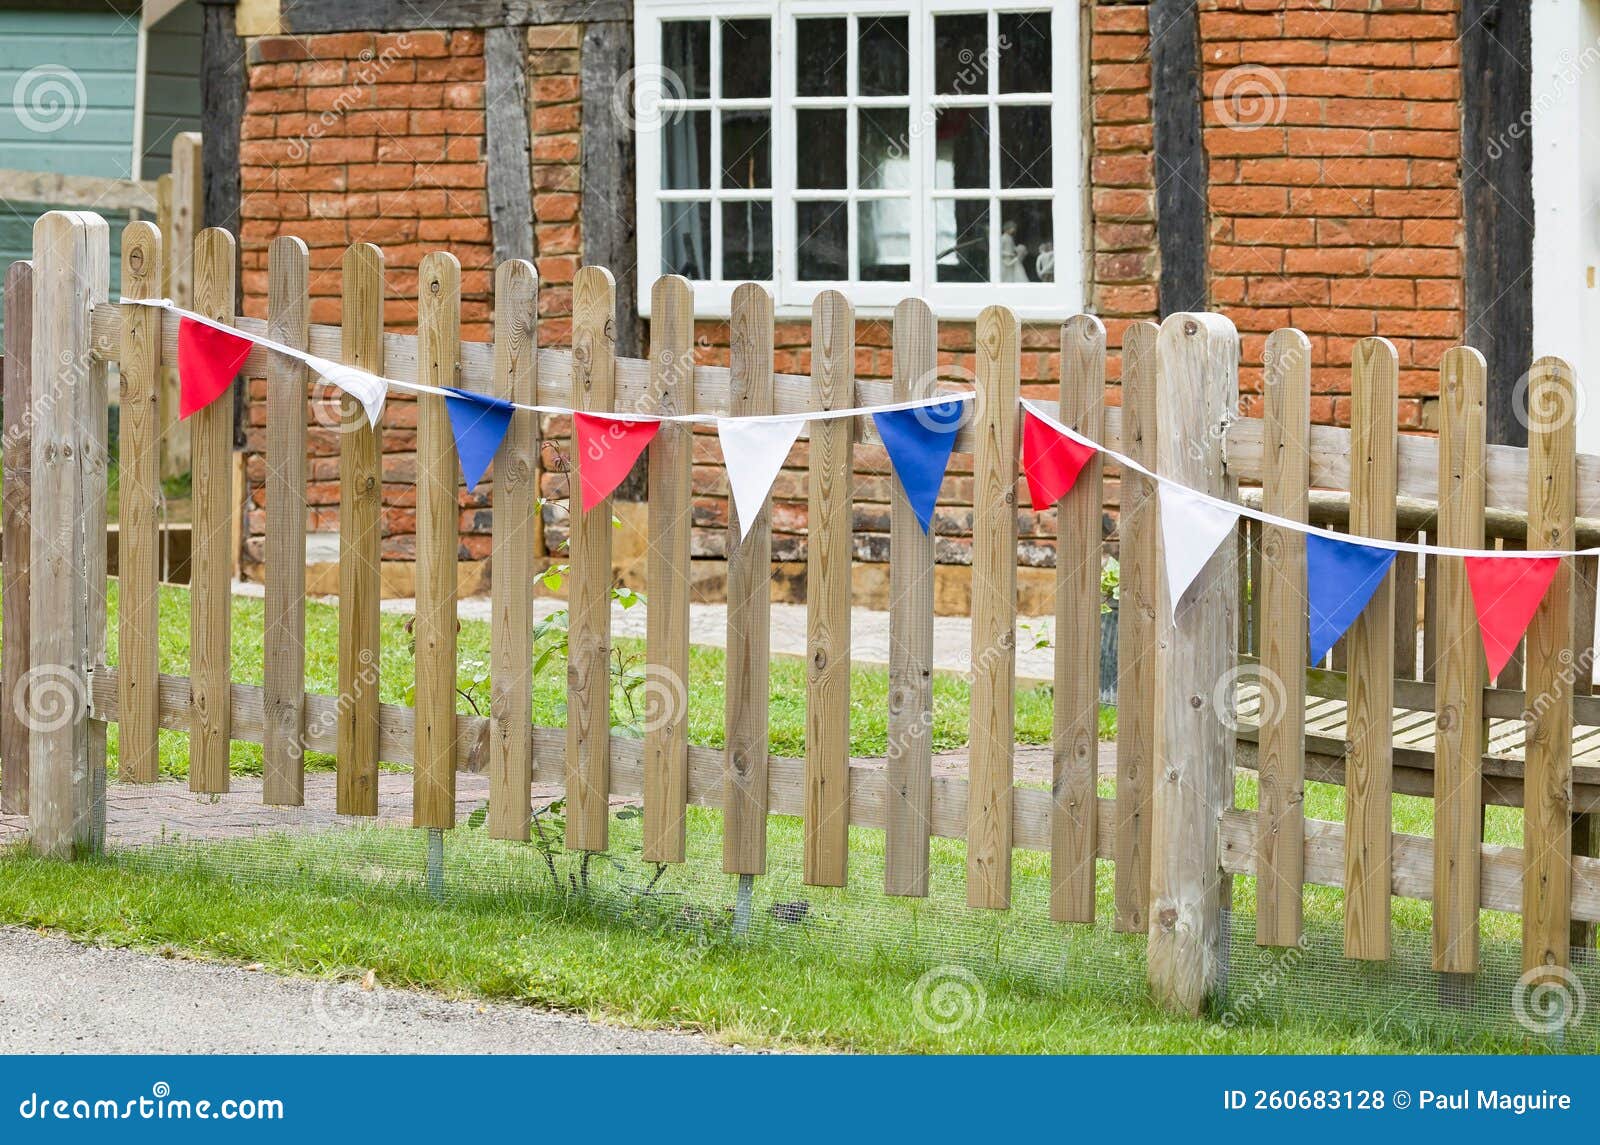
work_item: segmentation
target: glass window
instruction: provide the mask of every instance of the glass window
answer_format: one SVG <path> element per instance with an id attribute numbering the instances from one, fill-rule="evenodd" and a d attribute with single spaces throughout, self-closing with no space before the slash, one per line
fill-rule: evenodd
<path id="1" fill-rule="evenodd" d="M 824 0 L 726 0 L 725 9 L 690 18 L 663 0 L 637 0 L 641 75 L 659 66 L 659 126 L 640 124 L 641 245 L 665 272 L 680 273 L 730 295 L 734 283 L 749 280 L 771 283 L 780 306 L 803 307 L 822 285 L 854 286 L 858 306 L 887 306 L 914 292 L 974 309 L 993 300 L 1028 306 L 1024 298 L 974 291 L 973 287 L 1079 285 L 1077 239 L 1072 238 L 1062 280 L 1056 274 L 1057 228 L 1075 220 L 1077 188 L 1060 186 L 1059 171 L 1074 169 L 1078 141 L 1060 135 L 1078 122 L 1076 56 L 1076 6 L 943 10 L 924 0 L 862 13 Z M 1043 308 L 1057 295 L 1029 294 Z"/>

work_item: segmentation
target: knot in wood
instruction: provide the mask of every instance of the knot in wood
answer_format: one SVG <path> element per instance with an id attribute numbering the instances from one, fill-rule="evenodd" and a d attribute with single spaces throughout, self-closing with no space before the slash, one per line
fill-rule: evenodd
<path id="1" fill-rule="evenodd" d="M 1162 929 L 1169 932 L 1175 929 L 1178 917 L 1177 911 L 1172 908 L 1165 908 L 1157 915 L 1157 920 Z"/>
<path id="2" fill-rule="evenodd" d="M 821 671 L 826 668 L 828 661 L 828 657 L 826 649 L 819 647 L 814 650 L 812 657 L 812 662 L 815 669 Z"/>

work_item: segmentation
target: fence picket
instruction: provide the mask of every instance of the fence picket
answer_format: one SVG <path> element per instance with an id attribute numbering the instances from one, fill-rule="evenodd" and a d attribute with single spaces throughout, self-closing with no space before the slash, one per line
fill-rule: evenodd
<path id="1" fill-rule="evenodd" d="M 531 807 L 530 790 L 533 765 L 532 716 L 533 630 L 532 593 L 535 523 L 538 513 L 539 416 L 530 410 L 517 410 L 493 464 L 492 583 L 490 784 L 488 830 L 492 838 L 527 842 L 530 836 Z M 531 262 L 519 259 L 503 261 L 496 270 L 493 395 L 523 404 L 538 403 L 537 332 L 539 277 Z"/>
<path id="2" fill-rule="evenodd" d="M 1153 684 L 1158 618 L 1166 607 L 1161 599 L 1159 529 L 1155 482 L 1126 470 L 1120 474 L 1122 509 L 1119 523 L 1118 714 L 1114 849 L 1115 930 L 1141 934 L 1148 929 L 1147 911 L 1150 891 L 1151 802 L 1156 696 Z M 1157 325 L 1149 321 L 1131 323 L 1124 332 L 1122 354 L 1122 452 L 1150 469 L 1156 465 L 1156 393 L 1155 382 Z"/>
<path id="3" fill-rule="evenodd" d="M 1524 971 L 1570 965 L 1572 813 L 1572 697 L 1575 680 L 1572 665 L 1585 663 L 1574 656 L 1572 560 L 1563 560 L 1528 628 L 1526 638 L 1526 726 L 1522 898 Z M 1530 413 L 1528 450 L 1529 510 L 1527 545 L 1532 548 L 1571 549 L 1574 543 L 1577 393 L 1572 369 L 1560 359 L 1542 358 L 1535 362 L 1529 378 L 1527 407 Z"/>
<path id="4" fill-rule="evenodd" d="M 643 816 L 643 855 L 650 862 L 683 862 L 685 857 L 688 778 L 688 714 L 693 432 L 687 424 L 662 424 L 649 447 L 647 600 L 646 723 L 644 741 L 645 793 Z M 662 413 L 691 413 L 694 409 L 694 331 L 692 290 L 686 278 L 675 275 L 660 277 L 653 286 L 650 335 L 651 389 Z"/>
<path id="5" fill-rule="evenodd" d="M 1481 765 L 1484 742 L 1482 707 L 1485 667 L 1476 615 L 1462 559 L 1435 557 L 1438 611 L 1436 644 L 1435 839 L 1433 930 L 1433 964 L 1436 971 L 1460 974 L 1475 973 L 1479 965 L 1480 844 L 1482 831 Z M 1483 548 L 1486 362 L 1478 351 L 1459 346 L 1445 353 L 1440 367 L 1439 506 L 1439 543 L 1452 548 Z"/>
<path id="6" fill-rule="evenodd" d="M 228 550 L 233 533 L 232 460 L 234 409 L 231 393 L 223 394 L 189 419 L 193 480 L 190 658 L 194 702 L 190 752 L 190 790 L 201 793 L 228 792 L 231 727 L 230 662 L 232 554 Z M 219 228 L 207 228 L 198 235 L 194 248 L 195 312 L 230 325 L 235 319 L 235 243 L 232 234 Z"/>
<path id="7" fill-rule="evenodd" d="M 167 240 L 165 254 L 167 287 L 164 293 L 182 307 L 195 309 L 195 245 L 204 214 L 201 134 L 194 132 L 179 132 L 172 138 L 168 220 L 161 224 Z M 175 360 L 168 363 L 163 375 L 161 437 L 162 477 L 178 476 L 192 469 L 192 423 L 179 417 L 179 382 Z"/>
<path id="8" fill-rule="evenodd" d="M 804 882 L 809 885 L 844 886 L 846 881 L 850 798 L 849 745 L 853 516 L 853 426 L 848 418 L 811 422 L 807 547 L 807 613 L 808 653 L 805 750 Z M 830 290 L 819 293 L 812 306 L 811 357 L 812 409 L 826 410 L 854 405 L 854 309 L 841 293 Z"/>
<path id="9" fill-rule="evenodd" d="M 460 471 L 445 399 L 439 395 L 418 394 L 416 610 L 414 624 L 416 655 L 416 760 L 413 777 L 413 826 L 442 829 L 455 826 L 457 621 L 456 610 Z M 438 387 L 455 386 L 459 370 L 460 270 L 458 259 L 446 252 L 433 252 L 423 257 L 419 270 L 418 375 L 422 383 Z"/>
<path id="10" fill-rule="evenodd" d="M 610 605 L 612 537 L 611 501 L 609 497 L 586 513 L 582 510 L 578 476 L 584 461 L 575 435 L 570 453 L 574 468 L 569 480 L 570 568 L 569 590 L 566 845 L 572 849 L 603 851 L 607 847 L 610 752 Z M 611 273 L 603 268 L 585 266 L 575 276 L 573 292 L 573 403 L 583 410 L 605 412 L 614 410 L 616 288 Z"/>
<path id="11" fill-rule="evenodd" d="M 1348 958 L 1386 961 L 1390 955 L 1393 709 L 1396 652 L 1409 652 L 1407 678 L 1415 676 L 1415 554 L 1399 554 L 1409 562 L 1398 559 L 1348 633 L 1348 687 L 1345 816 L 1346 825 L 1344 951 Z M 1350 533 L 1380 539 L 1393 539 L 1396 532 L 1395 488 L 1397 477 L 1398 368 L 1395 347 L 1384 338 L 1366 338 L 1355 344 L 1352 362 L 1352 437 Z M 1397 607 L 1396 590 L 1410 594 L 1410 608 Z"/>
<path id="12" fill-rule="evenodd" d="M 264 653 L 264 685 L 268 720 L 263 755 L 263 802 L 270 805 L 302 806 L 304 799 L 306 497 L 308 372 L 304 365 L 278 354 L 270 357 L 267 381 L 266 510 L 267 515 Z M 268 336 L 293 347 L 305 349 L 309 337 L 309 258 L 306 245 L 298 238 L 283 235 L 269 245 Z"/>
<path id="13" fill-rule="evenodd" d="M 1020 389 L 1020 327 L 1015 315 L 1005 307 L 991 306 L 981 312 L 976 325 L 976 381 L 979 407 L 975 422 L 972 626 L 972 665 L 967 862 L 967 903 L 973 908 L 1010 909 L 1014 787 L 1013 782 L 1016 591 L 1018 397 Z"/>
<path id="14" fill-rule="evenodd" d="M 888 699 L 888 752 L 885 771 L 887 794 L 885 846 L 885 894 L 926 897 L 929 879 L 932 754 L 933 585 L 935 554 L 932 529 L 925 533 L 897 479 L 891 489 L 889 694 Z M 893 400 L 897 402 L 930 396 L 937 382 L 938 327 L 932 311 L 922 299 L 904 299 L 895 309 L 892 333 Z"/>
<path id="15" fill-rule="evenodd" d="M 1261 709 L 1258 750 L 1260 843 L 1256 855 L 1257 891 L 1257 945 L 1293 947 L 1300 942 L 1303 921 L 1305 664 L 1307 655 L 1306 552 L 1304 535 L 1280 526 L 1266 524 L 1263 528 L 1255 596 L 1260 597 L 1260 625 L 1255 627 L 1255 642 L 1260 660 Z M 1267 512 L 1303 523 L 1308 515 L 1311 349 L 1308 338 L 1297 329 L 1281 329 L 1268 336 L 1264 354 L 1264 441 L 1266 448 L 1262 499 Z"/>
<path id="16" fill-rule="evenodd" d="M 161 312 L 145 306 L 124 306 L 120 368 L 119 617 L 119 729 L 118 778 L 124 782 L 150 783 L 158 779 L 159 567 L 160 456 Z M 129 298 L 161 297 L 163 255 L 160 232 L 148 222 L 134 222 L 123 233 L 121 294 Z"/>
<path id="17" fill-rule="evenodd" d="M 1071 491 L 1057 504 L 1056 611 L 1054 678 L 1051 919 L 1064 922 L 1094 922 L 1096 899 L 1099 660 L 1101 638 L 1102 464 L 1097 452 L 1082 469 Z M 1061 327 L 1060 421 L 1095 441 L 1103 440 L 1106 345 L 1105 328 L 1098 318 L 1079 314 Z"/>
<path id="18" fill-rule="evenodd" d="M 727 535 L 727 652 L 723 802 L 723 871 L 729 874 L 757 875 L 766 873 L 767 847 L 769 721 L 771 531 L 771 501 L 765 503 L 742 542 L 739 536 L 741 524 L 730 496 Z M 730 325 L 730 414 L 765 415 L 773 413 L 774 312 L 770 294 L 759 285 L 747 283 L 734 289 Z"/>
<path id="19" fill-rule="evenodd" d="M 0 574 L 4 577 L 0 601 L 7 605 L 0 614 L 0 813 L 25 815 L 29 809 L 29 727 L 18 701 L 20 689 L 26 686 L 30 661 L 31 459 L 33 426 L 32 403 L 32 342 L 34 330 L 34 269 L 31 261 L 17 260 L 6 269 L 4 304 L 3 448 L 0 452 Z"/>
<path id="20" fill-rule="evenodd" d="M 340 426 L 339 693 L 345 700 L 338 723 L 336 810 L 343 815 L 376 816 L 378 808 L 382 470 L 379 432 L 369 425 L 364 409 L 354 397 L 342 396 Z M 378 247 L 364 242 L 347 248 L 342 265 L 341 362 L 381 375 L 384 373 L 384 258 Z"/>

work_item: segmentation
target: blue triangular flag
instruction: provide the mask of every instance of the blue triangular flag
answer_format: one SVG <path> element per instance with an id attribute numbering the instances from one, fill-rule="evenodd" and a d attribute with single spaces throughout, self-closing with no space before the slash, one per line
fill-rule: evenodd
<path id="1" fill-rule="evenodd" d="M 958 431 L 966 413 L 966 402 L 960 399 L 911 409 L 874 413 L 873 418 L 898 479 L 925 533 L 929 531 L 932 515 Z"/>
<path id="2" fill-rule="evenodd" d="M 1306 536 L 1307 590 L 1309 608 L 1310 664 L 1319 664 L 1365 608 L 1396 556 L 1395 551 L 1358 543 L 1332 539 L 1308 532 Z"/>
<path id="3" fill-rule="evenodd" d="M 492 396 L 449 387 L 451 396 L 445 398 L 461 468 L 469 491 L 473 491 L 492 461 L 509 428 L 512 415 L 515 409 L 512 403 Z"/>

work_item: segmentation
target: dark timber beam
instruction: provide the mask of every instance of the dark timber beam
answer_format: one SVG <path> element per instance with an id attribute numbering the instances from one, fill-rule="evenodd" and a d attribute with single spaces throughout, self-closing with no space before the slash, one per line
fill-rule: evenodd
<path id="1" fill-rule="evenodd" d="M 284 33 L 305 34 L 351 31 L 403 31 L 420 29 L 477 28 L 631 20 L 632 0 L 430 0 L 426 3 L 404 0 L 281 0 L 279 14 Z"/>
<path id="2" fill-rule="evenodd" d="M 1488 364 L 1487 437 L 1492 444 L 1527 445 L 1526 413 L 1514 399 L 1518 381 L 1529 371 L 1532 361 L 1532 280 L 1534 217 L 1531 124 L 1531 8 L 1526 0 L 1464 0 L 1460 17 L 1460 80 L 1462 92 L 1462 187 L 1465 234 L 1466 342 L 1483 352 Z"/>
<path id="3" fill-rule="evenodd" d="M 1206 310 L 1207 298 L 1207 172 L 1202 131 L 1198 14 L 1192 0 L 1151 0 L 1149 12 L 1155 164 L 1157 237 L 1160 259 L 1159 306 L 1162 317 L 1177 312 Z"/>
<path id="4" fill-rule="evenodd" d="M 246 49 L 236 30 L 236 0 L 201 0 L 203 22 L 200 63 L 203 224 L 207 227 L 221 227 L 238 236 L 241 208 L 240 138 L 247 83 Z M 234 386 L 234 446 L 243 449 L 245 441 L 247 386 Z M 236 265 L 235 282 L 242 280 Z M 235 243 L 236 258 L 242 247 Z M 239 308 L 236 289 L 235 313 Z"/>
<path id="5" fill-rule="evenodd" d="M 531 260 L 535 257 L 530 162 L 530 135 L 525 70 L 525 33 L 521 28 L 495 27 L 485 30 L 485 89 L 488 201 L 495 264 L 511 259 Z"/>

